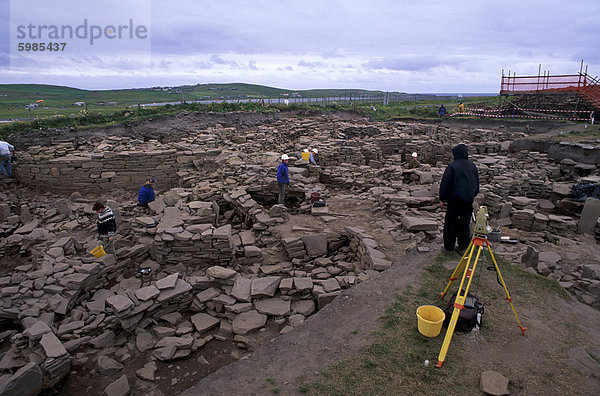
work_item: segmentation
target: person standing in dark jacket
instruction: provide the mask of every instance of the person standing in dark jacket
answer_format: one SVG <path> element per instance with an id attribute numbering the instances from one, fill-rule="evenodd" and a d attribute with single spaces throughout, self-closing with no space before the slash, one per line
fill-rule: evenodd
<path id="1" fill-rule="evenodd" d="M 112 254 L 116 256 L 114 245 L 114 237 L 116 233 L 116 223 L 114 214 L 111 208 L 101 202 L 97 202 L 93 205 L 93 209 L 98 215 L 97 228 L 102 245 L 107 254 Z"/>
<path id="2" fill-rule="evenodd" d="M 439 191 L 441 208 L 447 203 L 443 234 L 444 246 L 445 250 L 453 252 L 456 242 L 458 242 L 458 249 L 461 254 L 467 248 L 471 240 L 470 225 L 473 209 L 473 204 L 475 196 L 479 193 L 479 177 L 477 168 L 473 162 L 468 159 L 468 149 L 466 145 L 461 143 L 451 149 L 455 160 L 445 169 Z"/>
<path id="3" fill-rule="evenodd" d="M 138 193 L 138 206 L 148 207 L 148 202 L 155 202 L 155 193 L 153 187 L 154 179 L 149 179 L 140 189 Z"/>

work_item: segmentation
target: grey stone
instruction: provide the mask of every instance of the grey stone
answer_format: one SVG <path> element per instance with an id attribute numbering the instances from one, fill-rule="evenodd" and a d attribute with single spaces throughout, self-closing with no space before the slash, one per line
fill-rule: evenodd
<path id="1" fill-rule="evenodd" d="M 327 254 L 327 234 L 316 234 L 314 235 L 310 235 L 302 236 L 301 238 L 305 246 L 305 250 L 310 257 L 323 256 Z"/>
<path id="2" fill-rule="evenodd" d="M 66 334 L 83 327 L 86 323 L 83 321 L 72 321 L 70 322 L 65 324 L 61 324 L 61 325 L 58 330 L 57 334 L 60 336 Z"/>
<path id="3" fill-rule="evenodd" d="M 586 199 L 580 218 L 577 229 L 577 233 L 580 234 L 586 233 L 593 234 L 595 228 L 599 218 L 600 214 L 600 200 L 591 197 Z"/>
<path id="4" fill-rule="evenodd" d="M 240 314 L 235 317 L 232 324 L 232 329 L 235 334 L 239 334 L 244 335 L 251 331 L 258 329 L 264 326 L 267 320 L 267 316 L 258 312 L 254 310 L 251 310 Z"/>
<path id="5" fill-rule="evenodd" d="M 157 368 L 157 367 L 156 363 L 152 361 L 143 366 L 142 368 L 137 370 L 135 373 L 137 377 L 143 380 L 150 381 L 155 381 L 155 375 Z"/>
<path id="6" fill-rule="evenodd" d="M 338 282 L 335 278 L 331 278 L 333 279 L 328 279 L 321 282 L 321 284 L 327 293 L 336 291 L 341 290 L 341 288 Z"/>
<path id="7" fill-rule="evenodd" d="M 582 270 L 583 268 L 583 277 L 587 278 L 592 279 L 600 280 L 600 264 L 584 264 Z"/>
<path id="8" fill-rule="evenodd" d="M 313 282 L 311 278 L 307 277 L 295 277 L 294 279 L 293 277 L 294 287 L 297 291 L 302 292 L 310 290 L 312 290 L 313 286 Z"/>
<path id="9" fill-rule="evenodd" d="M 290 301 L 285 301 L 278 298 L 269 298 L 265 299 L 260 299 L 255 301 L 254 305 L 257 311 L 263 314 L 277 316 L 285 316 L 290 314 Z"/>
<path id="10" fill-rule="evenodd" d="M 167 346 L 153 350 L 153 356 L 154 356 L 162 361 L 167 361 L 172 359 L 177 351 L 177 348 L 174 346 Z"/>
<path id="11" fill-rule="evenodd" d="M 288 319 L 288 323 L 289 323 L 291 327 L 295 328 L 298 327 L 304 323 L 305 318 L 303 315 L 299 314 L 293 314 L 295 315 L 291 315 Z"/>
<path id="12" fill-rule="evenodd" d="M 255 246 L 244 246 L 244 257 L 262 257 L 262 253 L 261 249 Z"/>
<path id="13" fill-rule="evenodd" d="M 205 313 L 199 313 L 194 315 L 190 318 L 196 330 L 200 333 L 207 331 L 219 325 L 220 321 L 216 318 L 212 316 Z"/>
<path id="14" fill-rule="evenodd" d="M 213 287 L 212 287 L 199 293 L 194 296 L 202 303 L 204 303 L 211 300 L 220 295 L 220 291 Z"/>
<path id="15" fill-rule="evenodd" d="M 109 385 L 104 389 L 104 394 L 107 396 L 126 396 L 130 394 L 130 386 L 127 377 L 124 373 L 121 377 Z"/>
<path id="16" fill-rule="evenodd" d="M 41 321 L 37 321 L 35 324 L 26 329 L 23 333 L 32 340 L 36 340 L 41 339 L 41 337 L 45 334 L 50 333 L 51 331 L 50 327 L 45 323 Z"/>
<path id="17" fill-rule="evenodd" d="M 521 263 L 526 267 L 537 268 L 539 261 L 539 253 L 537 250 L 530 246 L 528 246 L 526 251 L 525 253 L 521 258 Z"/>
<path id="18" fill-rule="evenodd" d="M 407 230 L 412 232 L 419 231 L 434 231 L 438 229 L 438 224 L 436 220 L 422 217 L 404 216 L 401 221 L 403 225 Z"/>
<path id="19" fill-rule="evenodd" d="M 207 269 L 207 275 L 217 279 L 224 279 L 222 280 L 230 279 L 236 276 L 238 272 L 232 269 L 219 266 L 214 266 Z"/>
<path id="20" fill-rule="evenodd" d="M 540 252 L 539 255 L 539 261 L 544 262 L 549 265 L 555 265 L 561 260 L 561 256 L 557 253 L 552 251 L 548 251 L 546 252 Z"/>
<path id="21" fill-rule="evenodd" d="M 11 395 L 20 396 L 34 396 L 39 394 L 42 389 L 42 372 L 39 366 L 32 362 L 30 362 L 19 369 L 9 378 L 7 382 L 0 382 L 0 395 L 5 396 Z"/>
<path id="22" fill-rule="evenodd" d="M 295 312 L 304 316 L 308 316 L 314 312 L 315 310 L 315 304 L 313 300 L 309 300 L 300 300 L 292 302 L 291 306 L 292 312 Z"/>
<path id="23" fill-rule="evenodd" d="M 480 381 L 480 387 L 481 391 L 487 394 L 497 396 L 505 395 L 509 395 L 508 385 L 509 381 L 506 377 L 499 373 L 492 370 L 486 370 L 481 374 Z"/>
<path id="24" fill-rule="evenodd" d="M 235 281 L 230 295 L 238 300 L 244 302 L 251 302 L 251 292 L 252 280 L 239 276 L 235 278 Z"/>
<path id="25" fill-rule="evenodd" d="M 46 356 L 50 358 L 55 358 L 60 357 L 67 354 L 67 351 L 57 337 L 52 333 L 47 333 L 42 336 L 40 343 L 44 349 Z"/>
<path id="26" fill-rule="evenodd" d="M 176 285 L 174 289 L 163 289 L 157 298 L 157 302 L 163 302 L 168 300 L 179 296 L 188 292 L 192 290 L 192 287 L 186 282 L 181 279 L 178 279 Z"/>
<path id="27" fill-rule="evenodd" d="M 100 374 L 104 376 L 111 375 L 123 369 L 123 365 L 111 358 L 106 356 L 99 356 L 97 363 L 97 367 Z"/>
<path id="28" fill-rule="evenodd" d="M 156 287 L 160 290 L 168 289 L 172 289 L 175 288 L 177 281 L 179 277 L 179 273 L 175 273 L 170 275 L 169 275 L 164 278 L 161 279 L 156 282 Z"/>
<path id="29" fill-rule="evenodd" d="M 128 298 L 124 296 L 120 295 L 114 295 L 106 299 L 106 303 L 112 307 L 117 313 L 123 312 L 133 307 L 134 303 Z"/>
<path id="30" fill-rule="evenodd" d="M 194 338 L 192 337 L 165 337 L 160 340 L 156 343 L 155 348 L 162 348 L 168 346 L 174 346 L 178 349 L 182 349 L 191 348 Z"/>
<path id="31" fill-rule="evenodd" d="M 151 285 L 146 287 L 139 289 L 134 292 L 135 296 L 141 301 L 147 301 L 159 295 L 160 293 L 159 289 L 155 286 Z"/>
<path id="32" fill-rule="evenodd" d="M 337 291 L 335 292 L 325 293 L 318 295 L 317 300 L 318 308 L 321 309 L 327 304 L 331 302 L 336 297 L 340 294 L 341 294 L 341 291 Z"/>
<path id="33" fill-rule="evenodd" d="M 99 349 L 105 348 L 111 344 L 115 338 L 115 336 L 114 332 L 110 330 L 106 330 L 101 334 L 91 339 L 90 342 L 94 348 Z"/>
<path id="34" fill-rule="evenodd" d="M 272 297 L 278 289 L 281 278 L 282 277 L 269 276 L 265 277 L 252 279 L 251 290 L 251 297 Z"/>
<path id="35" fill-rule="evenodd" d="M 136 337 L 136 346 L 139 351 L 143 353 L 144 352 L 155 347 L 155 341 L 151 334 L 146 332 L 146 333 L 142 332 L 144 333 L 138 333 Z"/>

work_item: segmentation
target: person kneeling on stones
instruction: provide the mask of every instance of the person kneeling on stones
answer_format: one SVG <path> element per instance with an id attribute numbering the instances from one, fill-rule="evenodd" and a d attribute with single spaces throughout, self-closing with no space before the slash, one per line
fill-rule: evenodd
<path id="1" fill-rule="evenodd" d="M 154 179 L 148 179 L 143 186 L 139 189 L 138 196 L 138 206 L 147 207 L 149 202 L 155 202 L 155 193 L 153 187 Z"/>
<path id="2" fill-rule="evenodd" d="M 116 223 L 114 214 L 111 208 L 100 202 L 96 202 L 93 206 L 93 211 L 97 213 L 98 215 L 97 227 L 100 239 L 100 242 L 107 254 L 112 254 L 116 256 L 114 245 L 114 237 L 116 233 Z"/>

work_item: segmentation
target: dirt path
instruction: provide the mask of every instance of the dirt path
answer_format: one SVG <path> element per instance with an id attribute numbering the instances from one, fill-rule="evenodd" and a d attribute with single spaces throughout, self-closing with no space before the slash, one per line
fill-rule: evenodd
<path id="1" fill-rule="evenodd" d="M 408 284 L 416 280 L 423 266 L 431 262 L 434 253 L 423 254 L 413 253 L 398 261 L 390 268 L 377 277 L 347 290 L 315 315 L 308 318 L 303 325 L 291 332 L 278 337 L 270 343 L 264 345 L 248 358 L 237 361 L 211 374 L 181 394 L 189 395 L 273 395 L 272 388 L 277 386 L 282 394 L 301 394 L 298 389 L 303 378 L 323 369 L 338 361 L 356 355 L 363 346 L 368 345 L 371 340 L 371 332 L 380 326 L 379 318 L 398 292 L 402 291 Z"/>

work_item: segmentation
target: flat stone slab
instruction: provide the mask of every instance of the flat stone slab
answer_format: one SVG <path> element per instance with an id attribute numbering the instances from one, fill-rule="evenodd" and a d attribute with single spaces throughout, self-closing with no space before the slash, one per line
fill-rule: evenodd
<path id="1" fill-rule="evenodd" d="M 124 296 L 120 295 L 114 295 L 106 299 L 106 303 L 112 307 L 117 313 L 123 312 L 131 308 L 134 304 L 130 299 Z"/>
<path id="2" fill-rule="evenodd" d="M 326 234 L 317 234 L 313 235 L 302 236 L 301 238 L 305 246 L 306 253 L 313 257 L 319 256 L 323 256 L 327 254 L 327 238 Z"/>
<path id="3" fill-rule="evenodd" d="M 134 292 L 135 296 L 141 301 L 147 301 L 159 295 L 160 293 L 159 289 L 155 286 L 151 285 L 146 287 L 139 289 Z"/>
<path id="4" fill-rule="evenodd" d="M 256 310 L 262 314 L 277 316 L 285 316 L 290 314 L 290 301 L 285 301 L 278 298 L 267 298 L 258 300 L 254 303 Z"/>
<path id="5" fill-rule="evenodd" d="M 231 294 L 231 296 L 242 302 L 251 302 L 251 292 L 252 280 L 245 278 L 239 275 L 235 280 L 235 282 Z"/>
<path id="6" fill-rule="evenodd" d="M 47 333 L 42 336 L 40 343 L 44 349 L 46 356 L 50 358 L 56 358 L 67 354 L 67 352 L 63 345 L 56 336 L 52 333 Z"/>
<path id="7" fill-rule="evenodd" d="M 126 374 L 123 374 L 121 377 L 109 385 L 104 389 L 104 393 L 108 396 L 122 396 L 129 395 L 130 391 L 130 386 Z"/>
<path id="8" fill-rule="evenodd" d="M 421 217 L 404 216 L 401 221 L 404 227 L 409 231 L 433 231 L 437 230 L 438 226 L 437 222 L 435 220 Z"/>
<path id="9" fill-rule="evenodd" d="M 272 297 L 278 289 L 281 277 L 271 276 L 266 277 L 258 278 L 252 280 L 251 289 L 251 297 Z"/>
<path id="10" fill-rule="evenodd" d="M 196 330 L 200 333 L 207 331 L 219 325 L 220 324 L 220 320 L 208 314 L 204 313 L 199 313 L 194 315 L 190 318 Z"/>
<path id="11" fill-rule="evenodd" d="M 207 269 L 207 275 L 217 279 L 224 279 L 222 280 L 230 279 L 236 276 L 238 272 L 230 268 L 227 268 L 219 266 L 214 266 Z"/>
<path id="12" fill-rule="evenodd" d="M 168 289 L 172 289 L 175 288 L 177 281 L 179 277 L 179 273 L 175 273 L 161 279 L 156 282 L 156 287 L 160 290 Z"/>
<path id="13" fill-rule="evenodd" d="M 261 314 L 255 310 L 251 310 L 240 314 L 235 317 L 232 324 L 232 331 L 236 334 L 244 335 L 252 331 L 260 328 L 264 326 L 267 319 L 267 315 Z"/>
<path id="14" fill-rule="evenodd" d="M 509 381 L 506 377 L 499 373 L 492 370 L 488 370 L 481 373 L 480 384 L 480 390 L 486 394 L 497 396 L 505 395 L 509 395 L 508 385 Z"/>

